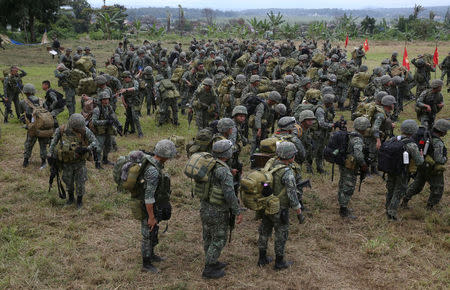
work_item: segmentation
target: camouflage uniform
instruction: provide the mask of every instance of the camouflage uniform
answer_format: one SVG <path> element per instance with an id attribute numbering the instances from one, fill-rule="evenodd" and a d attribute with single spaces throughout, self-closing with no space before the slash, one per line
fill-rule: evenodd
<path id="1" fill-rule="evenodd" d="M 60 113 L 64 111 L 64 105 L 58 101 L 58 99 L 57 95 L 53 89 L 48 89 L 45 96 L 45 101 L 43 105 L 45 109 L 46 109 L 51 113 L 54 118 L 56 123 L 56 118 Z"/>
<path id="2" fill-rule="evenodd" d="M 267 215 L 262 212 L 262 220 L 259 229 L 258 247 L 260 251 L 260 260 L 262 251 L 264 257 L 268 246 L 268 241 L 272 234 L 272 230 L 275 229 L 274 249 L 277 259 L 275 267 L 280 263 L 284 263 L 286 265 L 277 269 L 287 268 L 288 266 L 284 261 L 285 247 L 289 233 L 289 208 L 296 210 L 301 208 L 297 195 L 296 182 L 293 170 L 279 159 L 277 159 L 273 164 L 270 169 L 272 169 L 278 166 L 281 168 L 273 173 L 273 195 L 280 197 L 280 208 L 279 212 L 273 215 Z"/>
<path id="3" fill-rule="evenodd" d="M 437 113 L 441 111 L 442 108 L 438 107 L 438 103 L 439 104 L 443 103 L 443 96 L 441 92 L 433 92 L 431 88 L 426 90 L 424 90 L 416 102 L 417 116 L 421 124 L 421 125 L 425 126 L 430 129 L 434 122 Z M 431 108 L 431 112 L 426 112 L 425 105 L 429 105 Z"/>
<path id="4" fill-rule="evenodd" d="M 429 81 L 430 83 L 431 73 L 432 72 L 436 71 L 435 70 L 430 64 L 426 63 L 423 59 L 420 59 L 416 60 L 415 58 L 411 60 L 411 62 L 415 67 L 416 65 L 416 71 L 414 77 L 414 79 L 416 83 L 416 97 L 419 98 L 424 90 L 428 89 L 430 86 Z"/>
<path id="5" fill-rule="evenodd" d="M 252 133 L 252 139 L 251 146 L 250 155 L 254 155 L 253 154 L 259 146 L 259 141 L 267 138 L 269 132 L 269 128 L 273 127 L 271 125 L 274 121 L 274 112 L 272 108 L 267 104 L 268 103 L 264 101 L 257 105 L 255 111 L 254 124 Z M 260 128 L 261 130 L 261 135 L 259 139 L 257 133 Z"/>
<path id="6" fill-rule="evenodd" d="M 85 148 L 89 151 L 97 150 L 97 140 L 92 132 L 88 128 L 84 126 L 84 118 L 78 114 L 73 114 L 69 120 L 69 125 L 67 126 L 57 128 L 54 135 L 49 148 L 49 155 L 56 159 L 60 155 L 56 152 L 62 152 L 63 142 L 67 142 L 66 138 L 67 138 L 77 143 L 79 147 Z M 86 161 L 88 153 L 80 155 L 72 151 L 71 158 L 66 160 L 58 160 L 62 169 L 62 179 L 66 185 L 69 197 L 73 200 L 74 191 L 76 190 L 77 198 L 77 202 L 81 207 L 81 200 L 85 193 L 85 183 L 87 180 L 87 176 Z M 73 116 L 80 116 L 81 122 L 77 126 L 83 125 L 84 129 L 84 134 L 79 134 L 74 131 L 70 125 Z"/>
<path id="7" fill-rule="evenodd" d="M 41 165 L 45 165 L 45 161 L 47 156 L 47 147 L 50 141 L 50 138 L 45 138 L 34 136 L 32 136 L 27 132 L 26 140 L 24 144 L 24 163 L 30 159 L 32 152 L 34 146 L 37 140 L 39 142 L 40 150 L 40 154 L 41 160 L 43 164 Z M 32 119 L 33 108 L 26 103 L 25 100 L 21 100 L 19 104 L 19 110 L 25 115 L 20 118 L 25 122 L 25 118 L 31 122 Z M 39 98 L 33 95 L 26 97 L 33 105 L 37 107 L 41 106 Z"/>
<path id="8" fill-rule="evenodd" d="M 190 101 L 191 106 L 194 110 L 196 118 L 196 123 L 199 130 L 200 130 L 208 126 L 209 122 L 217 118 L 219 111 L 219 107 L 218 98 L 216 93 L 213 87 L 208 91 L 206 91 L 203 85 L 200 85 L 193 95 L 191 102 Z"/>
<path id="9" fill-rule="evenodd" d="M 178 120 L 178 107 L 177 100 L 179 96 L 179 93 L 176 88 L 174 84 L 167 79 L 159 81 L 155 85 L 155 98 L 159 106 L 159 121 L 158 126 L 160 126 L 167 122 L 170 118 L 170 111 L 172 114 L 172 123 L 175 125 L 179 125 Z M 171 90 L 171 98 L 164 92 Z M 166 83 L 167 87 L 164 86 Z"/>
<path id="10" fill-rule="evenodd" d="M 147 115 L 150 115 L 150 112 L 153 105 L 154 110 L 156 107 L 155 99 L 154 94 L 155 90 L 154 85 L 155 87 L 155 81 L 151 70 L 148 70 L 146 67 L 147 71 L 147 73 L 144 69 L 144 72 L 142 76 L 142 81 L 145 82 L 145 87 L 142 91 L 143 97 L 144 100 L 145 98 L 147 113 Z"/>
<path id="11" fill-rule="evenodd" d="M 406 203 L 415 195 L 419 194 L 423 189 L 426 183 L 428 182 L 430 186 L 430 195 L 427 203 L 427 207 L 430 208 L 438 204 L 442 197 L 444 190 L 444 167 L 448 159 L 447 156 L 447 150 L 442 139 L 434 133 L 432 133 L 431 146 L 432 151 L 430 155 L 432 157 L 432 161 L 427 158 L 425 160 L 424 166 L 418 168 L 416 176 L 414 180 L 409 186 L 404 199 Z M 434 165 L 430 164 L 434 161 Z"/>
<path id="12" fill-rule="evenodd" d="M 25 71 L 21 70 L 19 71 L 21 72 L 14 75 L 10 74 L 4 79 L 4 91 L 6 94 L 5 96 L 8 100 L 7 105 L 5 105 L 8 111 L 12 110 L 11 109 L 11 103 L 14 103 L 15 111 L 18 120 L 21 114 L 19 103 L 19 95 L 23 87 L 22 78 L 26 76 L 27 74 Z"/>
<path id="13" fill-rule="evenodd" d="M 442 82 L 447 74 L 447 79 L 446 83 L 447 87 L 449 86 L 450 82 L 450 77 L 449 79 L 450 73 L 450 54 L 445 57 L 445 58 L 439 66 L 442 71 L 441 74 L 441 78 Z"/>
<path id="14" fill-rule="evenodd" d="M 73 60 L 71 55 L 64 54 L 63 56 L 62 54 L 59 60 L 59 63 L 61 63 L 65 65 L 69 70 L 73 69 Z"/>
<path id="15" fill-rule="evenodd" d="M 68 69 L 61 70 L 63 71 L 55 70 L 54 73 L 55 76 L 58 80 L 58 86 L 62 87 L 64 91 L 65 94 L 66 106 L 69 112 L 69 116 L 75 113 L 76 104 L 75 95 L 75 89 L 69 80 L 70 80 L 70 75 L 71 71 Z"/>
<path id="16" fill-rule="evenodd" d="M 126 105 L 127 103 L 126 112 L 126 120 L 124 128 L 125 132 L 127 132 L 130 125 L 131 127 L 131 132 L 134 132 L 136 128 L 139 136 L 143 136 L 142 130 L 139 119 L 140 100 L 138 94 L 139 85 L 136 80 L 132 80 L 129 82 L 122 82 L 123 89 L 134 88 L 134 91 L 130 92 L 124 92 L 123 95 Z"/>
<path id="17" fill-rule="evenodd" d="M 315 150 L 315 160 L 318 173 L 324 172 L 323 161 L 323 152 L 330 136 L 330 132 L 333 127 L 333 120 L 335 115 L 334 106 L 326 107 L 319 106 L 315 112 L 316 120 L 317 118 L 318 130 L 313 131 Z"/>
<path id="18" fill-rule="evenodd" d="M 94 109 L 92 117 L 92 123 L 95 129 L 96 137 L 98 141 L 97 152 L 98 160 L 103 160 L 104 165 L 108 163 L 108 155 L 112 146 L 112 138 L 115 132 L 111 124 L 111 119 L 116 120 L 118 119 L 111 106 L 111 105 L 100 105 Z"/>
<path id="19" fill-rule="evenodd" d="M 386 196 L 386 213 L 389 219 L 397 220 L 397 210 L 402 199 L 405 195 L 408 187 L 409 174 L 410 175 L 409 167 L 407 166 L 404 171 L 396 174 L 387 174 L 387 180 L 386 187 L 387 191 Z M 404 146 L 409 155 L 410 162 L 414 161 L 416 166 L 420 166 L 424 160 L 420 153 L 417 145 L 412 139 L 402 135 L 397 137 L 392 137 L 406 144 Z"/>

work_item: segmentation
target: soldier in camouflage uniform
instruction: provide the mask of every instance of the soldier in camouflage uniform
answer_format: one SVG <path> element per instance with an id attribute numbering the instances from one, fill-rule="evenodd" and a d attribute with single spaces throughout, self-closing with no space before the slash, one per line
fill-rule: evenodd
<path id="1" fill-rule="evenodd" d="M 161 126 L 166 123 L 170 120 L 170 116 L 172 116 L 171 120 L 173 125 L 177 126 L 179 125 L 178 120 L 178 106 L 177 101 L 180 95 L 175 85 L 168 79 L 163 79 L 162 75 L 157 75 L 157 82 L 155 85 L 155 98 L 156 102 L 159 106 L 159 118 L 157 126 Z"/>
<path id="2" fill-rule="evenodd" d="M 441 92 L 443 85 L 443 81 L 438 79 L 434 79 L 431 84 L 431 89 L 424 90 L 416 102 L 416 107 L 417 117 L 421 124 L 431 130 L 437 113 L 441 111 L 444 105 L 443 96 Z"/>
<path id="3" fill-rule="evenodd" d="M 58 162 L 58 167 L 62 168 L 62 179 L 66 186 L 68 197 L 66 204 L 71 205 L 74 201 L 74 195 L 75 189 L 77 196 L 77 207 L 82 208 L 82 200 L 85 193 L 85 183 L 87 180 L 87 174 L 86 161 L 93 150 L 97 150 L 97 140 L 94 135 L 85 125 L 85 118 L 80 114 L 72 114 L 69 119 L 67 126 L 63 125 L 56 129 L 50 145 L 48 157 L 49 163 Z"/>
<path id="4" fill-rule="evenodd" d="M 355 54 L 355 58 L 353 58 L 354 61 L 356 66 L 359 67 L 361 66 L 362 62 L 362 58 L 366 58 L 366 57 L 365 53 L 363 49 L 363 45 L 361 45 L 356 49 Z"/>
<path id="5" fill-rule="evenodd" d="M 233 135 L 239 136 L 242 142 L 242 146 L 246 146 L 248 144 L 248 140 L 244 137 L 245 132 L 246 122 L 248 113 L 246 107 L 240 105 L 233 108 L 232 115 L 233 121 L 235 122 L 235 126 L 233 130 Z"/>
<path id="6" fill-rule="evenodd" d="M 447 154 L 447 149 L 442 139 L 450 128 L 450 121 L 443 119 L 441 119 L 436 121 L 433 127 L 431 135 L 431 143 L 426 156 L 424 166 L 418 168 L 416 177 L 413 182 L 409 186 L 405 196 L 403 199 L 402 206 L 406 208 L 409 201 L 413 196 L 418 194 L 422 191 L 424 186 L 428 182 L 430 186 L 430 195 L 427 202 L 427 208 L 431 209 L 439 203 L 442 197 L 444 190 L 444 179 L 445 165 L 448 159 Z"/>
<path id="7" fill-rule="evenodd" d="M 295 99 L 293 103 L 289 105 L 291 105 L 291 110 L 294 110 L 295 112 L 296 107 L 301 104 L 307 91 L 311 88 L 311 80 L 307 77 L 303 77 L 300 82 L 299 85 L 299 87 L 295 95 Z"/>
<path id="8" fill-rule="evenodd" d="M 35 96 L 36 91 L 34 85 L 27 83 L 23 88 L 23 92 L 27 98 L 20 101 L 18 109 L 23 112 L 19 119 L 26 125 L 26 121 L 31 122 L 34 109 L 33 107 L 41 107 L 42 103 L 40 99 Z M 45 168 L 46 164 L 47 151 L 47 147 L 50 141 L 50 138 L 44 138 L 30 135 L 28 131 L 27 132 L 26 140 L 24 144 L 24 157 L 23 166 L 24 168 L 28 166 L 29 162 L 32 152 L 34 146 L 37 140 L 39 143 L 40 149 L 41 165 L 41 169 Z"/>
<path id="9" fill-rule="evenodd" d="M 43 105 L 45 109 L 47 109 L 52 115 L 55 121 L 55 126 L 58 127 L 57 125 L 57 121 L 56 117 L 62 112 L 64 111 L 65 103 L 63 99 L 59 99 L 58 96 L 59 92 L 51 88 L 51 86 L 50 81 L 46 80 L 42 82 L 42 88 L 46 93 L 45 97 L 45 101 Z"/>
<path id="10" fill-rule="evenodd" d="M 213 144 L 212 152 L 217 161 L 216 165 L 210 174 L 210 178 L 211 188 L 207 198 L 201 201 L 200 215 L 202 223 L 203 235 L 203 242 L 205 254 L 205 267 L 202 274 L 203 278 L 219 278 L 225 275 L 224 269 L 227 264 L 217 261 L 220 255 L 222 250 L 226 244 L 230 217 L 231 214 L 237 217 L 237 224 L 242 223 L 242 217 L 233 185 L 233 177 L 226 162 L 231 158 L 233 153 L 232 149 L 233 145 L 230 140 L 222 140 Z"/>
<path id="11" fill-rule="evenodd" d="M 364 117 L 358 117 L 354 122 L 354 129 L 357 131 L 349 133 L 349 138 L 347 150 L 347 155 L 345 165 L 339 165 L 340 176 L 338 194 L 338 200 L 340 208 L 339 212 L 341 217 L 346 218 L 355 219 L 356 217 L 348 207 L 349 202 L 354 192 L 359 171 L 364 173 L 368 172 L 368 165 L 365 158 L 364 151 L 364 147 L 365 147 L 362 134 L 370 127 L 370 121 Z"/>
<path id="12" fill-rule="evenodd" d="M 293 143 L 286 141 L 279 144 L 276 149 L 277 159 L 272 165 L 270 170 L 274 170 L 272 188 L 273 194 L 280 199 L 280 208 L 279 212 L 273 215 L 267 215 L 262 212 L 262 220 L 259 229 L 258 247 L 259 253 L 258 266 L 263 266 L 270 263 L 272 260 L 267 254 L 268 241 L 272 234 L 272 230 L 275 230 L 274 248 L 276 259 L 274 269 L 279 270 L 288 268 L 293 263 L 284 259 L 285 253 L 285 245 L 287 241 L 289 233 L 289 208 L 294 209 L 299 216 L 301 213 L 301 206 L 297 194 L 296 181 L 294 173 L 290 166 L 294 160 L 297 150 Z"/>
<path id="13" fill-rule="evenodd" d="M 72 50 L 71 48 L 67 48 L 65 51 L 65 54 L 61 55 L 59 60 L 59 64 L 60 63 L 64 64 L 68 69 L 73 69 L 73 60 L 71 54 Z"/>
<path id="14" fill-rule="evenodd" d="M 242 104 L 243 97 L 242 93 L 246 85 L 246 78 L 244 74 L 239 74 L 238 76 L 237 74 L 234 84 L 231 86 L 230 91 L 230 98 L 234 100 L 236 105 L 238 105 Z"/>
<path id="15" fill-rule="evenodd" d="M 429 88 L 430 86 L 431 72 L 435 72 L 435 68 L 434 68 L 422 58 L 417 59 L 417 61 L 415 58 L 411 60 L 411 63 L 416 67 L 416 71 L 414 75 L 414 80 L 416 84 L 416 98 L 419 98 L 423 91 Z"/>
<path id="16" fill-rule="evenodd" d="M 441 75 L 441 79 L 443 82 L 445 77 L 447 74 L 447 80 L 446 84 L 448 88 L 449 87 L 450 81 L 450 51 L 448 54 L 438 67 L 442 70 Z M 447 90 L 449 93 L 449 88 Z"/>
<path id="17" fill-rule="evenodd" d="M 343 111 L 345 109 L 344 106 L 348 93 L 348 86 L 351 79 L 353 75 L 348 69 L 347 67 L 347 63 L 345 59 L 340 60 L 340 65 L 336 72 L 337 79 L 336 92 L 338 106 L 339 110 Z"/>
<path id="18" fill-rule="evenodd" d="M 250 154 L 251 157 L 254 154 L 257 148 L 259 148 L 259 144 L 261 140 L 266 139 L 269 133 L 269 129 L 272 128 L 272 124 L 274 121 L 274 112 L 272 108 L 276 105 L 281 102 L 281 95 L 275 91 L 270 91 L 267 101 L 263 101 L 256 106 L 255 113 L 251 147 Z"/>
<path id="19" fill-rule="evenodd" d="M 194 110 L 196 117 L 196 121 L 198 129 L 200 130 L 208 126 L 209 122 L 217 118 L 219 113 L 219 109 L 218 98 L 214 88 L 214 84 L 213 79 L 207 78 L 203 80 L 202 85 L 198 87 L 194 93 L 191 101 L 190 102 L 190 110 Z"/>
<path id="20" fill-rule="evenodd" d="M 190 102 L 191 97 L 197 89 L 198 89 L 202 82 L 207 76 L 202 62 L 197 62 L 192 69 L 184 72 L 181 78 L 181 86 L 180 84 L 182 100 L 181 103 L 182 109 L 183 111 L 185 106 Z"/>
<path id="21" fill-rule="evenodd" d="M 323 106 L 318 106 L 315 112 L 315 116 L 317 120 L 318 129 L 313 132 L 315 149 L 315 159 L 317 171 L 319 173 L 325 173 L 323 162 L 323 152 L 329 139 L 331 130 L 334 128 L 333 120 L 335 116 L 334 107 L 333 105 L 335 96 L 331 94 L 324 94 L 322 100 Z"/>
<path id="22" fill-rule="evenodd" d="M 62 87 L 64 91 L 65 95 L 66 106 L 69 112 L 69 116 L 75 113 L 76 104 L 75 97 L 75 89 L 74 85 L 70 82 L 70 78 L 71 70 L 69 69 L 64 65 L 59 64 L 54 72 L 55 77 L 58 79 L 58 86 Z"/>
<path id="23" fill-rule="evenodd" d="M 154 266 L 152 262 L 160 262 L 166 259 L 157 255 L 156 256 L 154 248 L 158 243 L 158 224 L 160 221 L 168 218 L 161 215 L 168 215 L 171 210 L 170 201 L 170 196 L 171 192 L 170 185 L 170 176 L 165 172 L 164 167 L 165 162 L 175 157 L 177 153 L 175 145 L 172 141 L 166 139 L 158 142 L 155 147 L 153 157 L 148 156 L 145 169 L 143 171 L 143 182 L 139 184 L 141 194 L 138 196 L 138 203 L 141 214 L 141 226 L 142 242 L 141 251 L 143 263 L 142 270 L 146 272 L 157 273 L 158 269 Z"/>
<path id="24" fill-rule="evenodd" d="M 21 113 L 19 105 L 19 95 L 23 87 L 22 78 L 28 74 L 17 66 L 11 66 L 9 75 L 4 79 L 4 84 L 5 97 L 7 100 L 7 104 L 5 104 L 6 110 L 9 111 L 11 110 L 11 103 L 14 103 L 15 111 L 16 115 L 19 120 Z"/>
<path id="25" fill-rule="evenodd" d="M 137 81 L 132 79 L 131 73 L 128 71 L 123 71 L 123 80 L 122 84 L 123 88 L 119 92 L 122 96 L 122 101 L 126 109 L 126 120 L 124 128 L 125 135 L 128 131 L 128 127 L 131 126 L 131 134 L 135 133 L 135 129 L 137 129 L 139 138 L 143 138 L 143 134 L 139 119 L 140 100 L 138 95 L 138 91 L 139 85 Z"/>
<path id="26" fill-rule="evenodd" d="M 96 65 L 96 61 L 95 57 L 92 53 L 89 46 L 86 46 L 84 50 L 83 56 L 85 57 L 89 57 L 92 62 L 92 63 L 94 67 L 95 70 Z"/>
<path id="27" fill-rule="evenodd" d="M 152 106 L 155 111 L 156 106 L 154 94 L 155 92 L 155 81 L 153 75 L 153 70 L 151 66 L 146 66 L 143 71 L 142 77 L 142 81 L 146 82 L 145 83 L 145 87 L 142 93 L 143 93 L 143 99 L 145 99 L 146 105 L 147 115 L 150 116 Z"/>
<path id="28" fill-rule="evenodd" d="M 165 57 L 164 57 L 160 59 L 160 62 L 158 66 L 157 67 L 158 74 L 162 75 L 165 79 L 170 79 L 172 76 L 172 72 L 170 67 L 167 62 L 167 58 Z"/>
<path id="29" fill-rule="evenodd" d="M 298 134 L 301 141 L 305 149 L 306 153 L 306 171 L 309 173 L 313 173 L 312 169 L 312 165 L 314 152 L 314 146 L 313 142 L 312 133 L 310 130 L 313 126 L 316 121 L 316 118 L 313 111 L 307 109 L 302 111 L 295 117 L 300 125 L 300 132 L 296 134 Z"/>
<path id="30" fill-rule="evenodd" d="M 260 83 L 260 79 L 259 75 L 252 75 L 250 78 L 250 83 L 242 90 L 241 97 L 241 104 L 245 104 L 246 99 L 251 96 L 257 95 L 259 92 L 258 88 Z"/>
<path id="31" fill-rule="evenodd" d="M 395 138 L 399 141 L 404 143 L 404 150 L 409 154 L 409 166 L 404 164 L 405 169 L 400 172 L 392 173 L 388 173 L 386 187 L 387 191 L 386 196 L 386 215 L 389 220 L 398 220 L 397 212 L 400 202 L 405 195 L 408 187 L 408 182 L 411 171 L 410 165 L 419 166 L 419 167 L 424 163 L 423 153 L 420 153 L 417 145 L 411 137 L 417 132 L 418 128 L 416 121 L 409 119 L 401 123 L 401 135 L 391 138 Z"/>
<path id="32" fill-rule="evenodd" d="M 114 121 L 118 122 L 117 117 L 109 103 L 110 97 L 109 93 L 104 92 L 98 93 L 98 100 L 102 103 L 94 109 L 92 117 L 92 123 L 96 137 L 98 141 L 97 153 L 98 159 L 95 163 L 95 167 L 98 169 L 101 169 L 100 160 L 101 160 L 104 165 L 112 164 L 108 159 L 108 155 L 110 151 L 112 144 L 112 136 L 116 134 L 115 130 L 112 125 Z"/>

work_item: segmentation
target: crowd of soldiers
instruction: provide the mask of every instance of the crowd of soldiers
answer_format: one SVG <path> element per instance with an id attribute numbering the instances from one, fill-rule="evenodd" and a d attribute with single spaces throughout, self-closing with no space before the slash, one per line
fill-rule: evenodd
<path id="1" fill-rule="evenodd" d="M 5 76 L 4 85 L 6 101 L 5 123 L 11 114 L 11 102 L 15 104 L 16 114 L 22 121 L 31 120 L 33 107 L 43 105 L 55 119 L 55 135 L 46 138 L 27 135 L 23 166 L 27 168 L 34 143 L 39 140 L 43 169 L 47 160 L 52 166 L 59 162 L 68 193 L 68 204 L 73 203 L 76 189 L 77 205 L 81 208 L 87 174 L 85 161 L 94 158 L 96 169 L 109 164 L 108 153 L 118 147 L 114 136 L 118 133 L 144 135 L 141 125 L 142 105 L 147 115 L 155 114 L 157 127 L 169 123 L 178 126 L 178 114 L 187 115 L 189 125 L 194 116 L 199 135 L 211 133 L 209 142 L 188 147 L 188 154 L 205 151 L 211 153 L 218 162 L 211 174 L 211 199 L 202 200 L 200 214 L 202 220 L 205 261 L 204 278 L 218 278 L 223 276 L 226 263 L 219 262 L 219 256 L 226 243 L 230 216 L 237 217 L 238 225 L 242 220 L 242 209 L 237 196 L 243 166 L 240 152 L 249 143 L 251 168 L 257 167 L 255 158 L 262 149 L 261 142 L 270 137 L 279 138 L 273 158 L 267 162 L 268 170 L 274 169 L 273 193 L 281 196 L 279 213 L 272 215 L 260 213 L 258 266 L 264 266 L 273 260 L 267 256 L 268 239 L 275 230 L 275 270 L 286 269 L 291 263 L 284 259 L 284 248 L 289 234 L 289 208 L 294 209 L 303 223 L 306 208 L 302 199 L 302 189 L 295 185 L 302 179 L 302 170 L 313 175 L 315 162 L 317 174 L 325 174 L 324 152 L 333 130 L 346 130 L 345 120 L 335 121 L 336 110 L 351 110 L 354 131 L 350 132 L 345 165 L 339 165 L 340 176 L 338 191 L 339 214 L 346 219 L 356 218 L 349 205 L 360 173 L 379 175 L 377 156 L 383 143 L 394 137 L 405 143 L 405 151 L 419 169 L 413 182 L 409 184 L 410 170 L 387 176 L 386 215 L 389 220 L 397 220 L 400 203 L 406 207 L 410 199 L 422 190 L 427 181 L 431 186 L 427 207 L 431 209 L 440 202 L 444 187 L 443 167 L 448 160 L 443 138 L 450 127 L 450 122 L 444 119 L 434 120 L 445 104 L 441 92 L 444 81 L 430 78 L 434 68 L 424 55 L 410 61 L 416 68 L 414 75 L 400 65 L 395 52 L 370 73 L 363 61 L 366 56 L 362 46 L 355 48 L 349 60 L 346 50 L 326 42 L 321 50 L 314 41 L 304 41 L 297 47 L 292 40 L 281 43 L 271 41 L 193 40 L 185 51 L 179 42 L 170 51 L 159 43 L 145 41 L 140 47 L 124 39 L 107 61 L 104 72 L 98 71 L 96 59 L 88 47 L 78 49 L 72 57 L 70 47 L 61 55 L 55 73 L 59 86 L 64 89 L 65 98 L 51 88 L 49 81 L 44 81 L 41 86 L 46 93 L 45 102 L 40 102 L 33 84 L 22 85 L 24 71 L 14 66 Z M 142 247 L 143 269 L 150 272 L 158 272 L 153 263 L 163 261 L 154 251 L 158 239 L 155 233 L 161 212 L 167 210 L 170 190 L 170 181 L 163 164 L 176 156 L 175 144 L 167 139 L 157 143 L 142 175 L 139 209 L 143 235 Z M 76 113 L 75 89 L 69 78 L 75 62 L 82 57 L 89 57 L 93 64 L 91 71 L 97 87 L 96 93 L 81 97 L 82 114 Z M 401 123 L 399 136 L 394 136 L 395 123 L 404 107 L 403 100 L 415 100 L 418 122 L 430 133 L 431 154 L 425 156 L 411 138 L 419 129 L 417 122 L 410 119 Z M 63 110 L 66 105 L 70 116 L 67 125 L 57 125 L 56 116 Z M 120 102 L 126 109 L 126 120 L 122 129 L 115 112 Z M 441 64 L 442 78 L 450 71 L 450 53 Z M 19 93 L 24 92 L 26 100 L 19 103 Z M 411 93 L 416 86 L 416 96 Z"/>

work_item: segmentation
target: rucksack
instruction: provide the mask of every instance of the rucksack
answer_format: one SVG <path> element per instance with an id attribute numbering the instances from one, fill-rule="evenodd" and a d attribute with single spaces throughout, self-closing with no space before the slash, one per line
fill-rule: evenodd
<path id="1" fill-rule="evenodd" d="M 276 152 L 277 144 L 284 141 L 288 141 L 291 142 L 292 135 L 273 135 L 275 136 L 271 137 L 261 140 L 260 145 L 260 152 L 265 153 L 271 154 L 275 154 Z"/>
<path id="2" fill-rule="evenodd" d="M 148 160 L 151 156 L 146 154 L 141 151 L 132 151 L 127 156 L 123 156 L 119 157 L 113 168 L 113 177 L 118 187 L 118 189 L 122 189 L 126 192 L 130 193 L 132 198 L 139 198 L 139 193 L 138 188 L 139 178 L 147 166 L 149 161 Z"/>
<path id="3" fill-rule="evenodd" d="M 51 94 L 49 93 L 52 92 L 56 94 L 58 102 L 55 108 L 63 108 L 66 104 L 66 100 L 65 102 L 64 96 L 63 94 L 53 89 L 49 89 L 47 93 L 47 94 Z"/>
<path id="4" fill-rule="evenodd" d="M 430 133 L 425 126 L 419 126 L 418 130 L 417 131 L 411 138 L 417 145 L 419 149 L 420 150 L 424 150 L 426 145 L 427 141 L 429 142 L 428 148 L 426 153 L 428 153 L 425 155 L 432 155 L 432 151 L 433 147 L 431 144 L 431 135 Z"/>
<path id="5" fill-rule="evenodd" d="M 179 83 L 185 71 L 183 68 L 183 67 L 180 66 L 176 68 L 175 69 L 172 75 L 171 80 L 174 83 Z"/>
<path id="6" fill-rule="evenodd" d="M 190 142 L 186 145 L 186 150 L 188 158 L 189 157 L 193 154 L 199 152 L 209 152 L 212 144 L 211 145 L 214 134 L 211 129 L 206 128 L 198 131 L 196 137 Z"/>
<path id="7" fill-rule="evenodd" d="M 246 99 L 243 105 L 245 106 L 247 110 L 248 116 L 253 115 L 255 114 L 256 108 L 261 102 L 263 102 L 265 101 L 261 98 L 257 96 L 253 96 L 246 98 Z"/>
<path id="8" fill-rule="evenodd" d="M 361 89 L 365 89 L 369 82 L 371 75 L 368 73 L 364 72 L 360 72 L 358 73 L 357 73 L 352 77 L 351 84 L 354 87 Z"/>
<path id="9" fill-rule="evenodd" d="M 368 103 L 360 103 L 357 107 L 356 111 L 352 114 L 352 120 L 354 120 L 359 117 L 366 117 L 372 124 L 372 120 L 375 115 L 375 114 L 379 112 L 384 114 L 384 110 L 377 105 L 376 106 L 375 102 L 372 102 Z"/>
<path id="10" fill-rule="evenodd" d="M 273 183 L 273 174 L 277 171 L 286 167 L 286 165 L 278 165 L 271 169 L 267 169 L 267 168 L 250 171 L 241 181 L 241 199 L 245 207 L 251 210 L 260 211 L 264 210 L 264 214 L 271 215 L 278 213 L 280 209 L 280 201 L 278 196 L 274 196 L 272 191 Z"/>
<path id="11" fill-rule="evenodd" d="M 35 136 L 41 138 L 49 138 L 53 136 L 55 123 L 54 124 L 54 119 L 51 113 L 47 110 L 41 104 L 37 106 L 34 104 L 26 96 L 25 102 L 33 111 L 31 120 L 26 119 L 26 123 L 29 136 Z"/>
<path id="12" fill-rule="evenodd" d="M 347 155 L 347 151 L 349 139 L 349 131 L 337 131 L 332 134 L 327 145 L 324 150 L 324 158 L 326 161 L 340 165 L 344 165 Z"/>
<path id="13" fill-rule="evenodd" d="M 91 58 L 87 56 L 84 56 L 79 59 L 79 60 L 75 62 L 75 68 L 80 70 L 84 72 L 85 73 L 90 73 L 90 69 L 94 66 L 93 65 Z"/>
<path id="14" fill-rule="evenodd" d="M 213 157 L 210 153 L 206 152 L 201 152 L 197 153 L 194 153 L 189 159 L 184 169 L 184 174 L 189 178 L 194 181 L 194 184 L 191 192 L 192 196 L 196 196 L 201 200 L 207 200 L 209 196 L 209 192 L 211 188 L 211 178 L 210 174 L 213 169 L 217 164 L 218 160 Z"/>
<path id="15" fill-rule="evenodd" d="M 164 79 L 160 81 L 159 89 L 161 94 L 161 98 L 164 99 L 169 99 L 178 98 L 180 95 L 178 91 L 172 82 L 168 79 Z"/>
<path id="16" fill-rule="evenodd" d="M 400 140 L 396 137 L 394 137 L 384 142 L 383 142 L 378 152 L 378 170 L 382 171 L 389 174 L 399 174 L 403 172 L 406 166 L 403 163 L 403 153 L 405 150 L 405 145 L 413 141 L 409 139 L 405 142 Z"/>
<path id="17" fill-rule="evenodd" d="M 71 87 L 77 88 L 80 81 L 82 79 L 86 78 L 87 76 L 83 71 L 75 68 L 76 69 L 71 70 L 70 72 L 69 79 L 69 83 L 73 86 Z"/>

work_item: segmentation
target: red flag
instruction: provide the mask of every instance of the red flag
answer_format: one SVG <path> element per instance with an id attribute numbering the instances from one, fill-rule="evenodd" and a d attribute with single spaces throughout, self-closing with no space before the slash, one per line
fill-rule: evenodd
<path id="1" fill-rule="evenodd" d="M 348 34 L 347 34 L 345 42 L 345 48 L 346 48 L 348 44 L 349 38 Z"/>
<path id="2" fill-rule="evenodd" d="M 406 46 L 405 46 L 404 50 L 403 61 L 402 65 L 408 69 L 409 72 L 410 69 L 410 63 L 409 63 L 407 51 Z"/>
<path id="3" fill-rule="evenodd" d="M 434 63 L 433 67 L 437 67 L 435 66 L 438 65 L 439 61 L 439 58 L 438 49 L 436 45 L 435 51 L 433 57 L 433 65 Z"/>
<path id="4" fill-rule="evenodd" d="M 363 45 L 365 52 L 367 52 L 369 50 L 369 46 L 367 38 L 366 39 Z"/>

